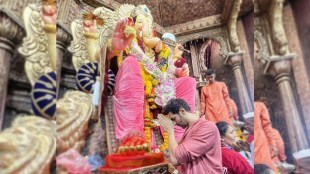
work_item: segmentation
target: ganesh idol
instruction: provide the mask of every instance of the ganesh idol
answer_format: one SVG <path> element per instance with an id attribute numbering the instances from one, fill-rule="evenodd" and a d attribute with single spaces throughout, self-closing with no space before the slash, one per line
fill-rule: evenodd
<path id="1" fill-rule="evenodd" d="M 106 51 L 101 51 L 102 57 L 105 57 L 105 70 L 110 68 L 116 75 L 113 100 L 114 106 L 116 138 L 122 140 L 129 133 L 134 131 L 144 134 L 151 148 L 159 148 L 155 140 L 155 136 L 153 130 L 156 126 L 153 121 L 161 111 L 161 109 L 171 98 L 181 98 L 188 102 L 192 111 L 194 111 L 196 83 L 195 79 L 189 76 L 189 71 L 186 59 L 182 58 L 182 54 L 181 45 L 176 43 L 175 35 L 166 32 L 163 36 L 163 40 L 158 37 L 152 28 L 153 19 L 149 9 L 144 5 L 136 6 L 125 4 L 114 12 L 104 9 L 97 9 L 93 12 L 104 19 L 105 23 L 103 27 L 99 29 L 99 40 L 101 47 L 107 46 Z M 180 140 L 184 132 L 181 127 L 175 126 L 175 133 L 177 140 Z M 163 134 L 164 139 L 168 134 Z"/>

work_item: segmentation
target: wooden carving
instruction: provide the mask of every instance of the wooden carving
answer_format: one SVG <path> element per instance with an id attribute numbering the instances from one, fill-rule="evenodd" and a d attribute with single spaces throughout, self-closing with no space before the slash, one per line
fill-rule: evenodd
<path id="1" fill-rule="evenodd" d="M 56 125 L 55 121 L 48 120 L 35 116 L 18 116 L 13 122 L 11 127 L 7 129 L 0 133 L 0 154 L 1 158 L 0 165 L 0 173 L 5 174 L 36 174 L 40 173 L 49 174 L 50 172 L 50 165 L 55 156 L 56 148 Z"/>
<path id="2" fill-rule="evenodd" d="M 95 116 L 95 108 L 92 104 L 92 99 L 91 95 L 78 91 L 68 91 L 63 98 L 57 101 L 57 108 L 56 112 L 57 118 L 57 152 L 60 153 L 64 152 L 71 148 L 77 150 L 79 153 L 84 146 L 85 146 L 86 140 L 88 133 L 87 134 L 88 126 L 88 122 L 92 116 Z"/>

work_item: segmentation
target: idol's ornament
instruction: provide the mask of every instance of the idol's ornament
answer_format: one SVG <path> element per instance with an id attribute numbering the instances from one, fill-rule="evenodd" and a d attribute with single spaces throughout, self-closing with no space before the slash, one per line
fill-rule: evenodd
<path id="1" fill-rule="evenodd" d="M 32 90 L 32 96 L 31 94 L 32 100 L 32 108 L 35 115 L 41 116 L 48 119 L 55 119 L 56 105 L 56 73 L 53 71 L 41 76 L 35 83 Z"/>
<path id="2" fill-rule="evenodd" d="M 123 170 L 126 171 L 126 170 L 153 165 L 165 162 L 164 155 L 164 153 L 162 152 L 155 153 L 151 153 L 151 149 L 144 136 L 138 133 L 134 132 L 133 132 L 129 134 L 121 141 L 121 142 L 118 148 L 118 150 L 116 154 L 112 154 L 107 156 L 106 158 L 106 162 L 105 166 L 100 169 L 103 171 L 110 172 L 114 172 Z"/>
<path id="3" fill-rule="evenodd" d="M 73 149 L 80 152 L 85 145 L 86 144 L 86 140 L 88 136 L 88 127 L 89 121 L 95 114 L 95 108 L 92 104 L 92 95 L 79 91 L 69 91 L 65 93 L 63 98 L 57 101 L 57 107 L 56 111 L 57 119 L 56 124 L 57 122 L 57 152 L 60 154 L 70 149 Z"/>
<path id="4" fill-rule="evenodd" d="M 94 85 L 96 81 L 96 77 L 99 76 L 98 65 L 98 63 L 87 63 L 83 65 L 78 69 L 78 71 L 76 77 L 77 82 L 77 86 L 79 90 L 84 92 L 87 93 L 92 93 L 94 88 L 93 85 Z"/>

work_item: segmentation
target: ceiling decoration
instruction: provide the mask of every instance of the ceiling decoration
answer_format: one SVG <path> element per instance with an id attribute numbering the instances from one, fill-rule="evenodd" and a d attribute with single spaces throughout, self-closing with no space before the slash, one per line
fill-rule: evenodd
<path id="1" fill-rule="evenodd" d="M 232 4 L 233 0 L 184 0 L 180 1 L 172 0 L 115 0 L 123 5 L 124 3 L 137 5 L 142 4 L 146 4 L 151 11 L 155 22 L 163 27 L 166 27 L 184 23 L 195 20 L 216 15 L 222 14 L 224 10 L 224 6 Z M 244 14 L 254 9 L 254 4 L 253 0 L 243 0 L 240 13 Z"/>

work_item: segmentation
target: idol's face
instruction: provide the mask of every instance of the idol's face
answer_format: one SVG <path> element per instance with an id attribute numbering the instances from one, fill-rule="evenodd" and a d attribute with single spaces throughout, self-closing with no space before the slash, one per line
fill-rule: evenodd
<path id="1" fill-rule="evenodd" d="M 142 15 L 138 15 L 136 18 L 135 24 L 134 27 L 137 32 L 137 33 L 141 32 L 144 26 L 146 21 L 146 17 Z"/>

